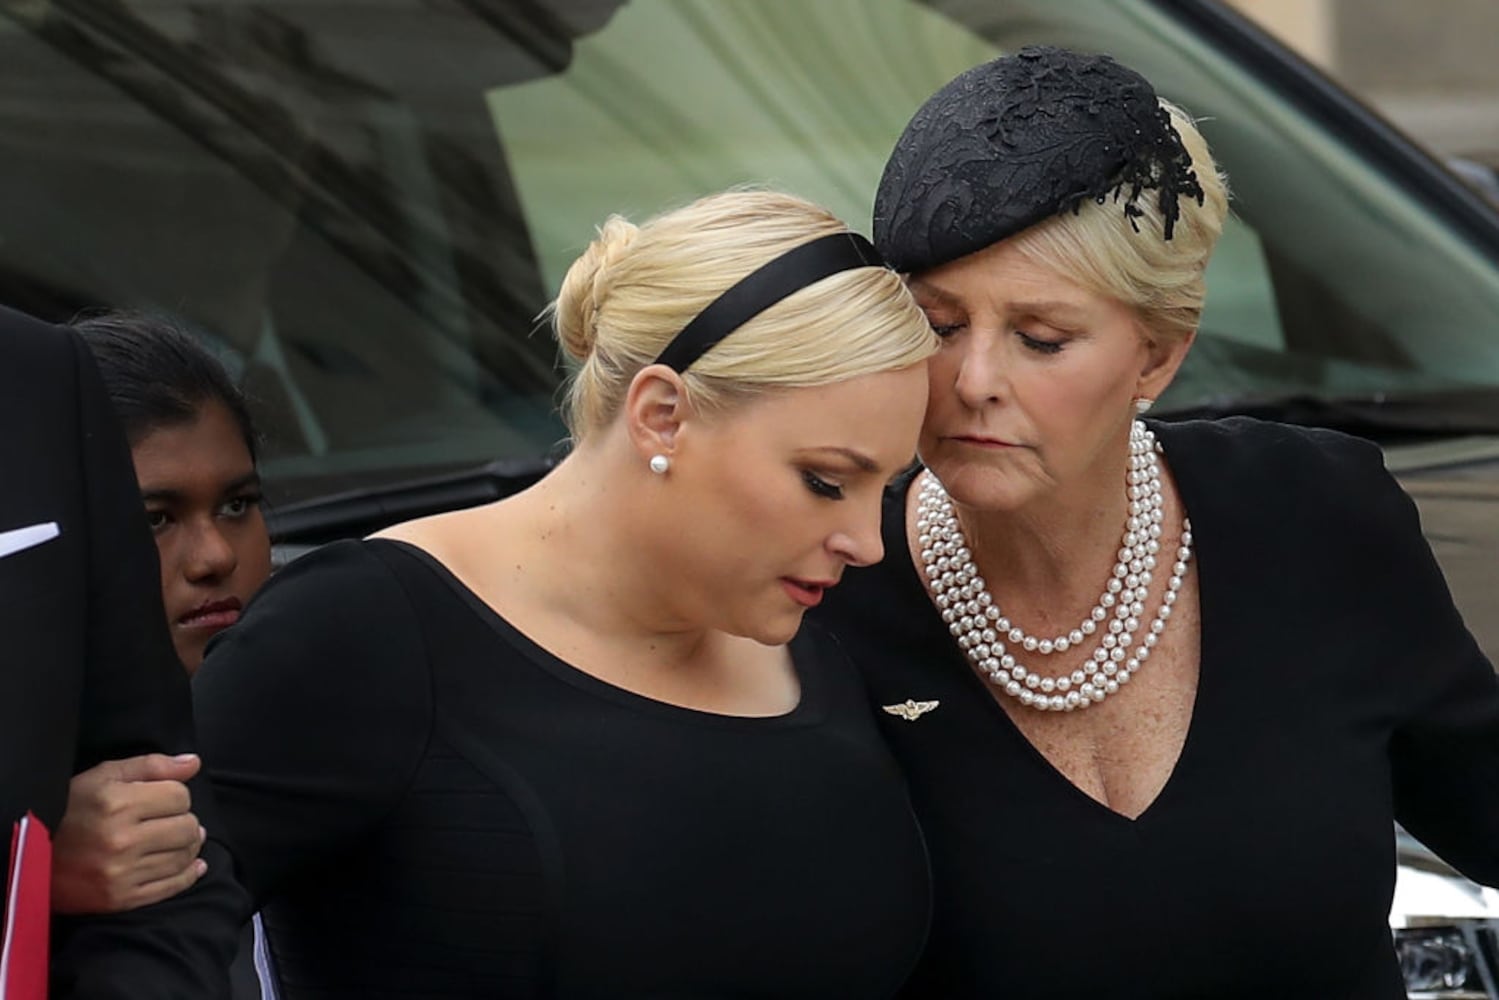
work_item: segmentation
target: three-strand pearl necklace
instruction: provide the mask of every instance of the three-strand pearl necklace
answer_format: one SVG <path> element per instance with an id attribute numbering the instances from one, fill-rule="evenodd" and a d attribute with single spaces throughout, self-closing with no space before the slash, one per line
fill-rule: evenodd
<path id="1" fill-rule="evenodd" d="M 1184 518 L 1181 539 L 1156 615 L 1141 632 L 1144 610 L 1160 553 L 1164 519 L 1157 446 L 1154 434 L 1138 419 L 1131 426 L 1127 496 L 1129 512 L 1115 565 L 1099 600 L 1079 625 L 1064 635 L 1044 638 L 1028 634 L 1005 616 L 980 577 L 951 500 L 941 483 L 929 471 L 924 475 L 917 501 L 916 523 L 920 556 L 934 602 L 965 655 L 999 688 L 1025 705 L 1051 711 L 1071 711 L 1088 707 L 1119 691 L 1142 667 L 1158 643 L 1181 590 L 1192 552 L 1191 524 Z M 1085 644 L 1097 636 L 1095 649 L 1077 670 L 1048 676 L 1033 671 L 1018 660 L 1015 653 L 1051 656 Z"/>

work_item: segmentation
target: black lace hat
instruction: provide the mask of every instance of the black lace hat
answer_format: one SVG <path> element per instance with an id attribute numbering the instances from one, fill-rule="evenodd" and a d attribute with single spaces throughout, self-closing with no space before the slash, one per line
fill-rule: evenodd
<path id="1" fill-rule="evenodd" d="M 1149 82 L 1105 55 L 1085 55 L 1054 47 L 1030 46 L 961 74 L 930 98 L 907 125 L 887 163 L 876 195 L 873 224 L 874 244 L 891 266 L 903 272 L 921 271 L 975 252 L 1061 212 L 1078 209 L 1084 199 L 1119 201 L 1131 224 L 1144 213 L 1137 203 L 1147 189 L 1155 193 L 1164 221 L 1164 238 L 1172 238 L 1180 197 L 1204 198 L 1189 155 Z"/>

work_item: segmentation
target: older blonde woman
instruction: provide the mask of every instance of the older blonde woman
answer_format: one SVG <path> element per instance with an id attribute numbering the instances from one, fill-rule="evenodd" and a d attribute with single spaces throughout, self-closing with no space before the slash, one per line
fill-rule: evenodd
<path id="1" fill-rule="evenodd" d="M 927 928 L 928 886 L 924 852 L 900 774 L 878 737 L 856 672 L 823 632 L 798 626 L 849 568 L 880 560 L 879 511 L 885 484 L 911 461 L 925 401 L 925 364 L 936 341 L 900 276 L 882 266 L 869 244 L 819 208 L 789 196 L 741 191 L 708 198 L 638 226 L 614 218 L 568 273 L 552 313 L 560 342 L 578 366 L 567 409 L 577 447 L 536 487 L 497 503 L 396 526 L 367 541 L 339 543 L 299 560 L 270 583 L 211 651 L 195 683 L 198 722 L 241 876 L 260 904 L 286 997 L 853 997 L 889 997 L 913 967 Z"/>
<path id="2" fill-rule="evenodd" d="M 875 243 L 909 280 L 943 345 L 932 362 L 919 472 L 899 483 L 886 502 L 886 563 L 858 574 L 831 600 L 826 616 L 866 675 L 892 746 L 908 772 L 931 852 L 936 897 L 931 945 L 907 995 L 925 998 L 1403 998 L 1386 917 L 1393 883 L 1392 824 L 1397 818 L 1474 879 L 1499 881 L 1499 684 L 1456 612 L 1408 500 L 1384 469 L 1375 446 L 1336 434 L 1237 419 L 1172 425 L 1138 419 L 1167 386 L 1190 347 L 1204 296 L 1203 271 L 1226 215 L 1225 186 L 1197 129 L 1135 73 L 1106 58 L 1036 47 L 969 71 L 935 95 L 910 123 L 889 161 L 876 202 Z"/>

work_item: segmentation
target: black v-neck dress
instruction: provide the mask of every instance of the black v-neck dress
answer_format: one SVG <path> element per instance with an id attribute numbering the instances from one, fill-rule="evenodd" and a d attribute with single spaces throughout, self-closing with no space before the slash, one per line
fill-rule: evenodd
<path id="1" fill-rule="evenodd" d="M 941 703 L 912 722 L 880 712 L 881 728 L 907 773 L 932 858 L 935 904 L 930 944 L 907 997 L 1216 1000 L 1280 998 L 1391 1000 L 1405 997 L 1387 922 L 1394 877 L 1393 821 L 1397 820 L 1473 878 L 1499 884 L 1499 683 L 1457 614 L 1421 532 L 1413 505 L 1386 472 L 1376 447 L 1341 435 L 1238 420 L 1153 425 L 1193 525 L 1202 628 L 1199 691 L 1182 754 L 1159 797 L 1133 822 L 1074 787 L 1025 739 L 967 663 L 922 588 L 903 533 L 908 478 L 886 497 L 884 564 L 848 575 L 819 612 L 863 671 L 876 706 L 914 700 Z"/>
<path id="2" fill-rule="evenodd" d="M 729 717 L 672 706 L 616 688 L 548 654 L 492 610 L 427 554 L 399 542 L 375 541 L 329 545 L 282 570 L 213 646 L 193 685 L 201 743 L 242 881 L 259 903 L 285 998 L 556 998 L 560 1000 L 766 1000 L 891 997 L 917 961 L 927 930 L 930 896 L 926 855 L 901 774 L 877 733 L 859 676 L 828 635 L 811 626 L 789 646 L 802 694 L 793 712 L 773 718 Z"/>

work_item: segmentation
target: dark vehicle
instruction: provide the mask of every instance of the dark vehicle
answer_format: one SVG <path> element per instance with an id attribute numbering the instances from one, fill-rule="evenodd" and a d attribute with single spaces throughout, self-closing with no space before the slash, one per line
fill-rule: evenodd
<path id="1" fill-rule="evenodd" d="M 639 216 L 733 184 L 764 183 L 815 198 L 851 221 L 867 220 L 882 162 L 904 122 L 927 95 L 962 69 L 1032 41 L 1112 52 L 1197 116 L 1231 179 L 1237 209 L 1212 266 L 1202 332 L 1182 376 L 1155 412 L 1170 416 L 1241 413 L 1339 428 L 1374 439 L 1413 496 L 1468 622 L 1493 660 L 1499 657 L 1499 218 L 1494 207 L 1352 98 L 1223 7 L 1198 0 L 479 0 L 326 3 L 296 0 L 0 0 L 0 301 L 58 320 L 100 304 L 167 309 L 195 323 L 260 401 L 271 440 L 264 465 L 283 554 L 404 518 L 502 496 L 542 474 L 564 435 L 554 409 L 561 373 L 537 318 L 568 262 L 610 211 Z M 1430 997 L 1494 996 L 1499 940 L 1479 912 L 1396 914 L 1412 986 Z M 1452 930 L 1406 929 L 1412 919 Z"/>

